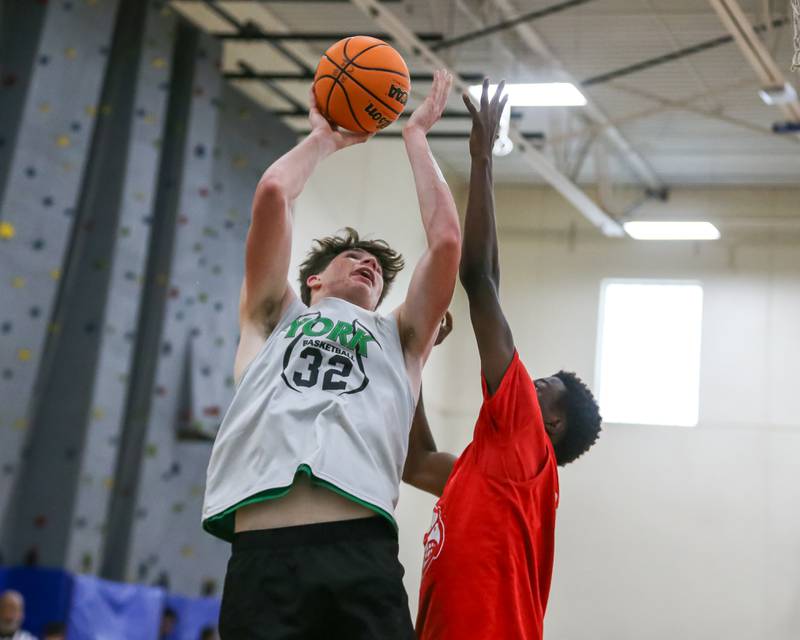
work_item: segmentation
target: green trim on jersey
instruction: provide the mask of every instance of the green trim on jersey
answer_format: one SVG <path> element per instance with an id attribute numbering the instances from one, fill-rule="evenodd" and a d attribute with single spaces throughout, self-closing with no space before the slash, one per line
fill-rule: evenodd
<path id="1" fill-rule="evenodd" d="M 284 497 L 288 494 L 294 484 L 294 480 L 289 486 L 273 488 L 258 493 L 243 500 L 219 514 L 209 517 L 203 521 L 202 526 L 205 531 L 228 542 L 232 542 L 235 531 L 235 512 L 240 508 L 248 505 Z M 315 485 L 325 488 L 374 512 L 388 520 L 397 532 L 398 525 L 392 516 L 380 508 L 362 500 L 350 494 L 333 484 L 316 477 L 310 467 L 305 464 L 301 464 L 296 471 L 295 478 L 301 473 L 305 473 Z"/>

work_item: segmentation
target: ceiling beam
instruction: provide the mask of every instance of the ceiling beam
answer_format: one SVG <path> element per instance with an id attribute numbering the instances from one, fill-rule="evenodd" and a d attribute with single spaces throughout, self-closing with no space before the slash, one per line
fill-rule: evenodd
<path id="1" fill-rule="evenodd" d="M 239 72 L 227 72 L 223 74 L 225 78 L 231 80 L 248 80 L 287 81 L 309 82 L 313 80 L 315 76 L 314 71 L 294 72 L 258 72 L 254 70 L 248 71 L 243 71 Z M 411 83 L 429 83 L 433 81 L 433 74 L 429 73 L 417 73 L 410 76 Z M 465 73 L 460 76 L 467 82 L 478 83 L 483 82 L 484 74 L 480 73 Z"/>
<path id="2" fill-rule="evenodd" d="M 664 107 L 696 114 L 706 118 L 733 125 L 768 137 L 774 140 L 776 136 L 771 127 L 760 126 L 749 121 L 730 116 L 720 111 L 698 107 L 682 100 L 674 100 L 634 87 L 615 82 L 611 86 L 621 91 L 656 103 Z M 780 138 L 795 144 L 800 143 L 796 136 L 785 136 Z"/>
<path id="3" fill-rule="evenodd" d="M 693 104 L 711 96 L 716 96 L 743 88 L 756 86 L 755 80 L 739 79 L 708 91 L 699 92 L 679 99 L 671 100 L 669 104 L 660 103 L 656 106 L 633 112 L 611 120 L 613 125 L 621 125 L 659 115 L 672 110 L 679 110 L 688 105 L 691 109 Z M 591 132 L 602 132 L 602 126 L 590 126 L 581 130 L 557 136 L 548 136 L 548 140 L 552 143 L 560 143 L 582 137 Z M 611 83 L 612 88 L 619 88 L 618 83 Z"/>
<path id="4" fill-rule="evenodd" d="M 509 18 L 493 25 L 455 36 L 432 45 L 431 50 L 438 51 L 460 45 L 507 30 L 521 24 L 530 22 L 570 9 L 586 4 L 596 0 L 566 0 L 559 3 Z"/>
<path id="5" fill-rule="evenodd" d="M 565 175 L 558 170 L 548 158 L 536 149 L 523 135 L 513 123 L 509 128 L 509 137 L 513 140 L 516 149 L 530 166 L 570 202 L 591 222 L 607 236 L 623 236 L 624 232 L 620 223 L 605 211 Z M 351 0 L 352 4 L 374 19 L 379 26 L 393 35 L 398 46 L 419 58 L 419 63 L 430 71 L 440 68 L 448 68 L 447 64 L 423 42 L 392 12 L 375 0 Z M 459 91 L 468 91 L 469 83 L 464 81 L 457 73 L 449 69 L 453 75 L 455 88 Z"/>
<path id="6" fill-rule="evenodd" d="M 663 195 L 666 191 L 666 186 L 646 160 L 611 122 L 609 116 L 586 94 L 587 102 L 584 112 L 590 120 L 604 128 L 603 132 L 605 137 L 637 179 L 644 183 L 649 191 Z M 528 23 L 520 23 L 514 26 L 517 34 L 529 49 L 545 59 L 556 70 L 565 81 L 570 82 L 581 88 L 581 83 L 569 72 L 546 44 L 536 30 Z M 503 16 L 509 18 L 516 10 L 510 0 L 491 0 Z"/>
<path id="7" fill-rule="evenodd" d="M 733 42 L 734 38 L 730 34 L 711 39 L 630 65 L 584 79 L 579 83 L 585 87 L 589 87 L 600 84 L 668 63 L 676 61 L 688 56 L 707 51 Z M 788 18 L 777 18 L 771 22 L 771 28 L 783 27 L 791 22 Z M 753 28 L 757 33 L 769 29 L 768 25 L 762 24 Z"/>
<path id="8" fill-rule="evenodd" d="M 308 116 L 308 111 L 305 107 L 301 109 L 289 110 L 274 109 L 270 111 L 277 117 L 304 117 Z M 441 117 L 447 120 L 458 119 L 467 120 L 471 118 L 469 112 L 453 111 L 445 111 Z M 398 119 L 407 119 L 411 117 L 411 111 L 407 110 L 399 115 Z M 512 120 L 519 120 L 523 117 L 519 112 L 511 114 Z M 544 133 L 537 135 L 544 139 Z"/>
<path id="9" fill-rule="evenodd" d="M 767 48 L 759 38 L 756 30 L 736 0 L 709 0 L 721 21 L 736 42 L 741 52 L 761 81 L 762 88 L 783 87 L 787 81 L 780 68 Z M 796 98 L 793 103 L 778 105 L 785 117 L 791 121 L 800 122 L 800 103 Z"/>
<path id="10" fill-rule="evenodd" d="M 251 31 L 252 21 L 244 24 L 238 33 L 231 33 L 211 32 L 212 35 L 224 41 L 251 41 L 255 42 L 269 40 L 284 42 L 284 41 L 321 42 L 328 42 L 333 43 L 351 36 L 351 33 L 331 32 L 300 32 L 296 31 L 286 32 L 264 31 L 266 30 Z M 424 42 L 436 43 L 442 41 L 445 37 L 440 33 L 417 33 L 416 35 Z M 370 33 L 371 37 L 387 41 L 392 41 L 391 35 L 386 33 Z"/>

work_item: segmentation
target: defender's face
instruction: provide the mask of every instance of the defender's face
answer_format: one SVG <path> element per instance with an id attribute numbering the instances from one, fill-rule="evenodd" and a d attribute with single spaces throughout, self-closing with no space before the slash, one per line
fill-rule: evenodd
<path id="1" fill-rule="evenodd" d="M 309 277 L 308 283 L 314 293 L 316 298 L 328 296 L 339 297 L 364 308 L 374 310 L 377 306 L 383 290 L 384 283 L 381 265 L 375 256 L 363 250 L 354 249 L 346 251 L 336 256 L 322 273 Z"/>
<path id="2" fill-rule="evenodd" d="M 553 444 L 557 444 L 563 437 L 566 432 L 565 407 L 567 389 L 561 379 L 556 376 L 534 380 L 540 407 L 546 430 Z"/>

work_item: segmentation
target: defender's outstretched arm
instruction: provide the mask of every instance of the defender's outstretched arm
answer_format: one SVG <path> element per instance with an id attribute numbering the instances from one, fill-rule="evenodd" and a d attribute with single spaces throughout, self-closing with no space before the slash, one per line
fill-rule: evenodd
<path id="1" fill-rule="evenodd" d="M 460 271 L 460 278 L 468 297 L 472 324 L 478 346 L 483 374 L 490 394 L 494 393 L 513 357 L 515 349 L 512 333 L 500 306 L 499 293 L 500 278 L 493 192 L 492 150 L 497 134 L 500 117 L 508 97 L 501 97 L 504 82 L 500 83 L 492 99 L 488 98 L 489 81 L 485 79 L 479 109 L 475 107 L 467 94 L 463 94 L 463 100 L 472 117 L 473 124 L 470 138 L 471 170 L 468 204 L 466 213 Z"/>

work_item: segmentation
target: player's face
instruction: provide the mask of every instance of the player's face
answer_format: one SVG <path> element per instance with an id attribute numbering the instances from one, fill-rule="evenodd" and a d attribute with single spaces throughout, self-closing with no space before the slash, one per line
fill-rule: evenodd
<path id="1" fill-rule="evenodd" d="M 320 291 L 321 295 L 339 297 L 359 306 L 372 310 L 377 307 L 383 288 L 383 276 L 381 266 L 376 257 L 366 251 L 354 249 L 339 254 L 319 276 L 321 287 Z"/>
<path id="2" fill-rule="evenodd" d="M 565 405 L 567 389 L 561 379 L 556 376 L 534 380 L 540 407 L 546 430 L 553 444 L 557 444 L 563 437 L 566 431 L 565 410 Z"/>

